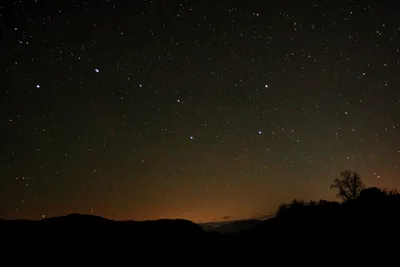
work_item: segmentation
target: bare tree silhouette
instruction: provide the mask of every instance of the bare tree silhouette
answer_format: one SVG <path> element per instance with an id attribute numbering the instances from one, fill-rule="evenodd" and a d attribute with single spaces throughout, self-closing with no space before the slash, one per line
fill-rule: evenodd
<path id="1" fill-rule="evenodd" d="M 398 190 L 396 189 L 384 189 L 382 190 L 386 197 L 387 196 L 395 196 L 399 194 Z"/>
<path id="2" fill-rule="evenodd" d="M 334 179 L 332 184 L 331 184 L 330 188 L 337 188 L 338 192 L 337 195 L 343 199 L 345 201 L 357 199 L 364 188 L 365 187 L 358 173 L 350 171 L 351 170 L 346 170 L 341 173 L 341 177 L 339 178 Z"/>

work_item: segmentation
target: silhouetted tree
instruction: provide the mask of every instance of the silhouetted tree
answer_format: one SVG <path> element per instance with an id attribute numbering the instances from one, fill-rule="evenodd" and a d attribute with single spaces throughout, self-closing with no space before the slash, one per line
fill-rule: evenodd
<path id="1" fill-rule="evenodd" d="M 310 201 L 309 204 L 311 206 L 316 206 L 317 204 L 317 202 L 315 201 Z"/>
<path id="2" fill-rule="evenodd" d="M 385 196 L 394 196 L 399 194 L 398 190 L 396 189 L 383 189 L 383 194 L 384 192 Z"/>
<path id="3" fill-rule="evenodd" d="M 296 210 L 301 209 L 304 205 L 305 204 L 303 200 L 293 199 L 291 203 L 289 208 L 292 210 Z"/>
<path id="4" fill-rule="evenodd" d="M 334 179 L 333 183 L 331 184 L 331 188 L 337 188 L 338 192 L 337 195 L 343 199 L 344 201 L 353 200 L 359 197 L 360 193 L 364 189 L 364 185 L 358 173 L 347 170 L 341 173 L 341 177 L 339 178 Z"/>
<path id="5" fill-rule="evenodd" d="M 362 190 L 359 197 L 359 200 L 365 202 L 373 202 L 377 203 L 383 200 L 385 197 L 386 196 L 384 192 L 378 188 L 376 187 L 370 187 L 372 188 L 367 188 Z"/>
<path id="6" fill-rule="evenodd" d="M 277 217 L 282 217 L 295 214 L 297 212 L 301 211 L 301 210 L 304 206 L 305 205 L 303 200 L 301 200 L 293 199 L 290 204 L 284 204 L 280 205 L 276 214 Z"/>
<path id="7" fill-rule="evenodd" d="M 288 205 L 287 204 L 283 204 L 281 205 L 280 205 L 276 214 L 277 217 L 282 217 L 287 215 L 289 211 Z"/>

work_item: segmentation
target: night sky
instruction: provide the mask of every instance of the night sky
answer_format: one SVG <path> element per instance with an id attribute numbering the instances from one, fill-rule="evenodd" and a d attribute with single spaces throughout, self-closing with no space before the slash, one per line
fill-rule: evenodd
<path id="1" fill-rule="evenodd" d="M 335 191 L 329 188 L 331 181 L 346 169 L 357 171 L 367 186 L 400 188 L 400 22 L 394 1 L 205 1 L 111 0 L 25 1 L 0 1 L 1 110 L 0 115 L 0 218 L 24 218 L 37 219 L 74 213 L 94 214 L 117 220 L 137 220 L 179 217 L 199 222 L 260 217 L 274 212 L 279 204 L 297 198 L 306 200 L 335 199 Z"/>

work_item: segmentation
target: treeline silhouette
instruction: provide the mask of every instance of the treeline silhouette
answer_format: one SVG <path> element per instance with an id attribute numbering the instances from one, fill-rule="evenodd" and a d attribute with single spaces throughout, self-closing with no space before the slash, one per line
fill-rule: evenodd
<path id="1" fill-rule="evenodd" d="M 366 238 L 391 239 L 398 235 L 400 224 L 400 195 L 396 190 L 380 189 L 376 187 L 365 188 L 365 187 L 358 173 L 347 170 L 341 173 L 341 177 L 334 180 L 330 187 L 337 189 L 337 195 L 343 200 L 340 202 L 323 200 L 307 202 L 299 200 L 294 200 L 288 204 L 281 205 L 277 211 L 276 216 L 258 225 L 253 229 L 236 234 L 233 238 L 250 239 L 264 239 L 268 237 L 269 241 L 276 242 L 290 242 L 294 244 L 306 241 L 315 243 L 328 241 L 335 242 L 351 242 L 355 244 Z"/>
<path id="2" fill-rule="evenodd" d="M 322 242 L 328 240 L 335 241 L 339 238 L 346 242 L 352 242 L 356 243 L 367 235 L 370 239 L 374 236 L 384 239 L 392 237 L 398 233 L 400 224 L 400 194 L 394 191 L 382 190 L 375 187 L 371 187 L 362 190 L 357 198 L 345 201 L 341 203 L 333 201 L 320 200 L 306 203 L 298 200 L 293 200 L 291 204 L 281 205 L 275 217 L 270 219 L 250 230 L 237 234 L 234 238 L 255 239 L 263 239 L 267 236 L 270 241 L 278 242 L 282 240 L 299 241 L 310 240 Z"/>
<path id="3" fill-rule="evenodd" d="M 337 189 L 341 202 L 323 200 L 307 202 L 296 200 L 280 206 L 275 216 L 267 220 L 256 223 L 252 219 L 253 227 L 242 231 L 225 233 L 205 231 L 201 226 L 186 220 L 163 220 L 138 222 L 132 221 L 115 221 L 96 216 L 73 214 L 61 217 L 51 218 L 38 221 L 16 220 L 0 220 L 0 229 L 2 237 L 18 238 L 18 240 L 43 240 L 55 242 L 65 242 L 71 240 L 82 242 L 104 242 L 111 243 L 126 240 L 137 242 L 141 240 L 166 240 L 164 241 L 179 240 L 183 241 L 196 240 L 216 241 L 220 240 L 237 241 L 261 241 L 275 244 L 284 242 L 293 245 L 301 245 L 304 241 L 311 242 L 342 242 L 357 243 L 366 238 L 391 239 L 398 235 L 400 224 L 400 195 L 397 191 L 381 189 L 374 187 L 366 188 L 357 173 L 349 171 L 341 172 L 341 178 L 335 179 L 330 187 Z"/>

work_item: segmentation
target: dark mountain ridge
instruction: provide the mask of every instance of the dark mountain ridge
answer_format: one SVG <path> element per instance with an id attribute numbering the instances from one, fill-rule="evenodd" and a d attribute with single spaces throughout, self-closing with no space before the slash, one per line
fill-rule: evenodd
<path id="1" fill-rule="evenodd" d="M 265 221 L 254 220 L 250 221 L 235 222 L 225 225 L 226 229 L 219 233 L 211 228 L 206 231 L 199 225 L 187 220 L 177 219 L 164 219 L 152 221 L 115 221 L 92 215 L 73 214 L 36 221 L 20 220 L 0 220 L 0 233 L 3 239 L 17 237 L 21 240 L 43 239 L 58 242 L 72 239 L 92 243 L 101 240 L 114 243 L 123 240 L 147 240 L 162 240 L 166 241 L 175 240 L 207 240 L 256 241 L 267 241 L 274 244 L 285 242 L 296 244 L 304 242 L 322 242 L 339 241 L 349 239 L 353 242 L 359 242 L 363 239 L 379 238 L 380 240 L 393 239 L 399 236 L 400 214 L 400 194 L 384 192 L 377 188 L 367 188 L 362 191 L 358 199 L 341 203 L 322 200 L 315 202 L 306 203 L 299 201 L 294 201 L 288 205 L 282 205 L 277 212 L 276 216 Z M 240 231 L 236 231 L 239 225 Z"/>
<path id="2" fill-rule="evenodd" d="M 190 221 L 181 219 L 163 219 L 152 221 L 116 221 L 97 216 L 81 214 L 69 214 L 69 215 L 44 219 L 35 221 L 31 220 L 6 220 L 0 221 L 0 232 L 3 237 L 8 236 L 13 237 L 17 236 L 22 239 L 27 238 L 43 238 L 54 241 L 72 239 L 78 240 L 93 241 L 100 239 L 112 240 L 116 241 L 120 239 L 132 240 L 145 239 L 201 239 L 204 235 L 204 230 L 198 225 Z"/>

